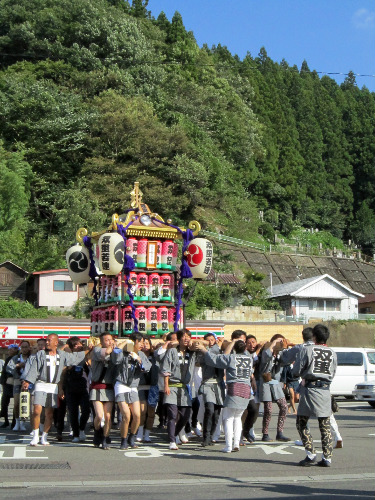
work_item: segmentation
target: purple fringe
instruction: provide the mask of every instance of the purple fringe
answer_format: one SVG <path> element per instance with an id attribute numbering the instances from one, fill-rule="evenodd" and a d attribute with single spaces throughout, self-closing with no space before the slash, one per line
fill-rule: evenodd
<path id="1" fill-rule="evenodd" d="M 129 281 L 130 276 L 130 272 L 135 268 L 135 264 L 133 259 L 129 256 L 126 253 L 127 238 L 126 233 L 128 228 L 132 225 L 134 221 L 132 221 L 125 227 L 121 224 L 117 223 L 117 230 L 119 234 L 123 237 L 124 241 L 124 259 L 123 272 L 125 276 L 126 280 L 127 288 L 127 293 L 129 297 L 129 304 L 132 310 L 131 315 L 134 323 L 134 327 L 133 329 L 135 333 L 138 333 L 138 321 L 135 314 L 136 308 L 134 304 L 134 296 L 131 291 L 131 285 Z"/>
<path id="2" fill-rule="evenodd" d="M 182 236 L 183 240 L 182 254 L 181 261 L 180 271 L 180 275 L 177 286 L 177 291 L 175 300 L 176 316 L 174 324 L 174 332 L 178 331 L 178 324 L 181 316 L 180 311 L 181 307 L 183 304 L 182 300 L 183 290 L 183 280 L 187 278 L 192 278 L 193 276 L 187 261 L 185 254 L 189 244 L 194 237 L 193 232 L 189 229 L 183 231 L 177 226 L 164 222 L 163 222 L 155 218 L 151 218 L 161 224 L 171 227 L 179 231 Z"/>

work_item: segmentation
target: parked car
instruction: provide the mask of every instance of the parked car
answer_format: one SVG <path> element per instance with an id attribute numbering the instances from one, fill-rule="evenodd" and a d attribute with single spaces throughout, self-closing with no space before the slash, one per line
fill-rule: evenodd
<path id="1" fill-rule="evenodd" d="M 375 381 L 375 349 L 365 348 L 355 348 L 333 347 L 333 350 L 336 351 L 338 364 L 336 374 L 331 385 L 331 393 L 335 396 L 344 396 L 347 398 L 353 398 L 353 392 L 357 384 L 362 384 L 362 382 Z"/>
<path id="2" fill-rule="evenodd" d="M 357 383 L 353 392 L 355 399 L 362 401 L 367 401 L 374 409 L 375 407 L 375 380 L 373 381 L 364 381 L 358 384 Z"/>

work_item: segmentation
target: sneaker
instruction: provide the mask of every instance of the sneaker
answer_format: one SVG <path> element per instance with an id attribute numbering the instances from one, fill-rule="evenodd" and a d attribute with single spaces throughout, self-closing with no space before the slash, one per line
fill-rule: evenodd
<path id="1" fill-rule="evenodd" d="M 151 431 L 146 429 L 144 433 L 144 437 L 143 442 L 146 443 L 151 443 L 150 432 Z"/>
<path id="2" fill-rule="evenodd" d="M 80 442 L 80 441 L 79 437 L 75 437 L 72 439 L 72 443 L 76 443 Z"/>
<path id="3" fill-rule="evenodd" d="M 179 436 L 175 436 L 175 440 L 177 441 L 175 441 L 177 445 L 178 445 L 182 444 L 180 439 Z"/>
<path id="4" fill-rule="evenodd" d="M 224 447 L 221 451 L 224 453 L 231 453 L 232 451 L 232 449 L 228 447 Z"/>
<path id="5" fill-rule="evenodd" d="M 196 436 L 201 437 L 202 435 L 201 431 L 198 427 L 198 426 L 194 428 L 193 429 L 193 430 Z"/>
<path id="6" fill-rule="evenodd" d="M 136 437 L 136 441 L 141 442 L 142 442 L 144 433 L 144 426 L 139 426 L 138 431 Z"/>
<path id="7" fill-rule="evenodd" d="M 265 442 L 271 442 L 274 440 L 267 434 L 263 434 L 262 441 Z"/>
<path id="8" fill-rule="evenodd" d="M 236 448 L 235 446 L 232 450 L 232 452 L 239 452 L 240 450 L 240 448 L 236 446 Z"/>
<path id="9" fill-rule="evenodd" d="M 25 431 L 27 430 L 24 422 L 22 421 L 20 421 L 19 430 L 21 431 Z"/>
<path id="10" fill-rule="evenodd" d="M 184 433 L 180 433 L 179 436 L 180 439 L 182 444 L 187 444 L 189 441 L 187 437 Z"/>
<path id="11" fill-rule="evenodd" d="M 323 458 L 316 464 L 320 467 L 331 467 L 331 462 Z"/>
<path id="12" fill-rule="evenodd" d="M 12 430 L 17 432 L 21 430 L 20 428 L 20 424 L 19 420 L 17 420 L 15 425 L 12 429 Z"/>
<path id="13" fill-rule="evenodd" d="M 247 436 L 244 436 L 246 440 L 247 440 L 249 444 L 253 444 L 255 440 L 255 438 L 253 438 L 253 436 L 249 433 L 248 432 Z"/>
<path id="14" fill-rule="evenodd" d="M 304 460 L 300 461 L 299 464 L 301 466 L 307 467 L 314 466 L 317 464 L 316 459 L 314 456 L 313 460 L 306 456 Z"/>
<path id="15" fill-rule="evenodd" d="M 279 441 L 286 442 L 290 441 L 290 438 L 289 438 L 285 436 L 284 436 L 282 432 L 278 432 L 276 436 L 276 441 Z"/>
<path id="16" fill-rule="evenodd" d="M 169 449 L 172 450 L 177 450 L 179 449 L 176 443 L 175 442 L 171 442 L 169 446 Z"/>
<path id="17" fill-rule="evenodd" d="M 343 448 L 343 441 L 344 440 L 341 439 L 337 440 L 334 446 L 335 449 L 338 449 Z"/>
<path id="18" fill-rule="evenodd" d="M 303 442 L 300 440 L 295 440 L 295 445 L 298 446 L 303 446 Z"/>
<path id="19" fill-rule="evenodd" d="M 82 429 L 79 433 L 79 441 L 82 442 L 86 440 L 86 435 L 84 431 Z"/>
<path id="20" fill-rule="evenodd" d="M 204 447 L 210 446 L 212 444 L 210 438 L 208 438 L 204 439 L 201 443 L 201 446 Z"/>
<path id="21" fill-rule="evenodd" d="M 63 442 L 63 438 L 62 434 L 57 434 L 57 441 L 61 442 L 62 440 Z"/>

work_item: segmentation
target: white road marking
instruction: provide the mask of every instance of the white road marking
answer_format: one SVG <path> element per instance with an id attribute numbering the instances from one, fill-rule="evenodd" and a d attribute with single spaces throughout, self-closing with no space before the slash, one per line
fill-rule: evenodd
<path id="1" fill-rule="evenodd" d="M 34 456 L 27 456 L 27 453 L 44 453 L 46 448 L 42 449 L 30 448 L 31 447 L 16 445 L 17 446 L 11 445 L 1 445 L 3 446 L 12 447 L 14 448 L 13 452 L 13 456 L 8 456 L 4 457 L 5 451 L 0 451 L 0 460 L 10 460 L 15 459 L 13 460 L 36 459 L 44 459 L 48 460 L 48 457 Z"/>

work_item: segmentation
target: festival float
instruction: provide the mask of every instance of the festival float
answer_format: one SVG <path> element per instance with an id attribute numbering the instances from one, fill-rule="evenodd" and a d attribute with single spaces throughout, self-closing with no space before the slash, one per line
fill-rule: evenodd
<path id="1" fill-rule="evenodd" d="M 205 279 L 211 271 L 213 256 L 212 243 L 206 239 L 197 237 L 201 228 L 199 222 L 191 221 L 186 229 L 173 224 L 170 219 L 165 221 L 160 215 L 151 211 L 148 205 L 141 200 L 143 196 L 137 181 L 132 192 L 130 207 L 121 214 L 113 214 L 111 224 L 106 230 L 88 235 L 87 228 L 79 228 L 76 234 L 77 243 L 67 251 L 66 257 L 69 274 L 73 282 L 78 285 L 93 282 L 93 294 L 95 305 L 91 314 L 91 336 L 98 336 L 106 332 L 124 338 L 135 331 L 156 338 L 170 332 L 174 332 L 185 326 L 182 296 L 184 288 L 184 280 L 188 278 Z M 182 240 L 182 245 L 178 245 L 177 239 Z"/>

